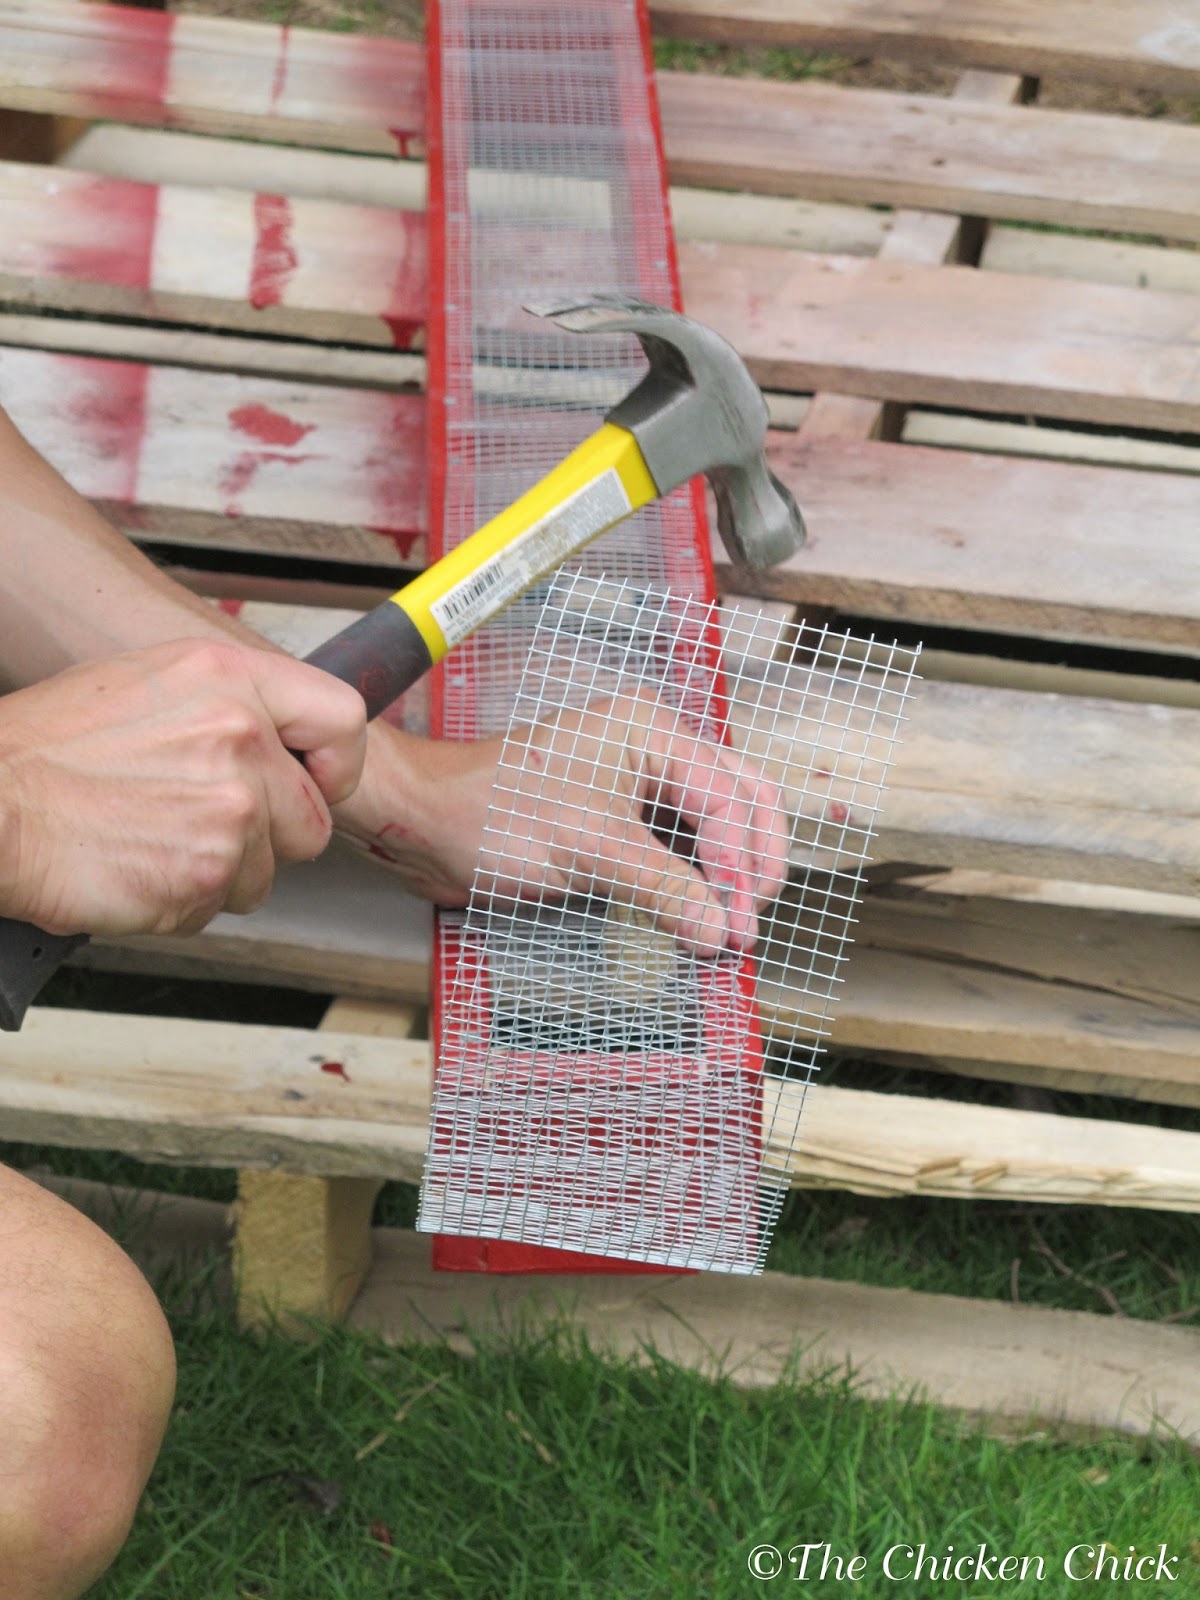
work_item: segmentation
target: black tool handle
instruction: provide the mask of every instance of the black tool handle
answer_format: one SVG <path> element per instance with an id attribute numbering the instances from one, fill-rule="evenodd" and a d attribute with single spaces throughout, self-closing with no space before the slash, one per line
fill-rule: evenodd
<path id="1" fill-rule="evenodd" d="M 387 601 L 317 648 L 305 660 L 356 688 L 364 699 L 370 719 L 376 716 L 429 670 L 433 659 L 418 629 L 399 606 Z M 0 1031 L 19 1031 L 27 1009 L 53 974 L 74 950 L 88 942 L 85 934 L 62 936 L 48 934 L 31 924 L 0 917 Z"/>
<path id="2" fill-rule="evenodd" d="M 313 650 L 304 660 L 357 689 L 366 704 L 368 718 L 373 719 L 428 672 L 434 661 L 428 646 L 412 619 L 394 600 L 385 601 Z"/>
<path id="3" fill-rule="evenodd" d="M 87 935 L 60 936 L 49 934 L 28 923 L 0 917 L 0 1031 L 15 1031 L 20 1028 L 27 1009 L 44 985 L 72 951 L 87 942 Z"/>

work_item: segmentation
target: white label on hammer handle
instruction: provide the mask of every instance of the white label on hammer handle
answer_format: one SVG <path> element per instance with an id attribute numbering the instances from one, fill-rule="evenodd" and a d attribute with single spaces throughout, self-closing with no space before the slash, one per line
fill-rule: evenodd
<path id="1" fill-rule="evenodd" d="M 459 642 L 605 529 L 631 512 L 632 503 L 616 469 L 612 467 L 549 512 L 440 597 L 429 602 L 429 609 L 450 648 Z"/>

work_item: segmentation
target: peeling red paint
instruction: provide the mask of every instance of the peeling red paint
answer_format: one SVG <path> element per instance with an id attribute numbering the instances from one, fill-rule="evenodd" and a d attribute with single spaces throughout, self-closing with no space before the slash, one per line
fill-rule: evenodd
<path id="1" fill-rule="evenodd" d="M 341 1078 L 345 1082 L 351 1082 L 343 1062 L 338 1061 L 326 1061 L 321 1063 L 320 1070 L 324 1073 Z"/>
<path id="2" fill-rule="evenodd" d="M 286 86 L 289 62 L 288 57 L 290 41 L 290 26 L 284 23 L 280 30 L 280 45 L 273 76 L 270 93 L 269 112 L 275 113 Z"/>
<path id="3" fill-rule="evenodd" d="M 280 451 L 243 451 L 221 471 L 218 488 L 226 499 L 224 510 L 226 515 L 235 516 L 243 514 L 240 498 L 253 481 L 260 467 L 269 462 L 278 462 L 293 465 L 316 458 L 311 454 L 290 454 Z"/>
<path id="4" fill-rule="evenodd" d="M 370 416 L 364 420 L 370 441 L 362 462 L 361 478 L 369 499 L 370 518 L 366 525 L 374 532 L 391 540 L 403 560 L 426 530 L 425 403 L 420 395 L 372 395 Z"/>
<path id="5" fill-rule="evenodd" d="M 394 251 L 395 266 L 386 305 L 380 317 L 388 327 L 395 349 L 406 350 L 413 348 L 422 333 L 427 318 L 428 298 L 428 230 L 425 214 L 416 212 L 396 212 L 394 218 L 396 237 Z"/>
<path id="6" fill-rule="evenodd" d="M 315 429 L 315 424 L 303 424 L 256 401 L 239 407 L 229 413 L 229 420 L 235 429 L 252 437 L 265 444 L 285 446 L 295 445 Z"/>
<path id="7" fill-rule="evenodd" d="M 151 369 L 139 363 L 100 360 L 68 356 L 61 358 L 66 371 L 76 378 L 67 388 L 66 410 L 82 449 L 95 461 L 100 476 L 94 486 L 95 497 L 125 503 L 137 500 L 140 461 L 146 427 L 146 395 Z"/>
<path id="8" fill-rule="evenodd" d="M 407 561 L 412 555 L 417 546 L 424 536 L 423 531 L 418 529 L 406 530 L 397 530 L 372 526 L 366 530 L 392 543 L 401 561 Z"/>
<path id="9" fill-rule="evenodd" d="M 56 180 L 55 212 L 62 222 L 57 239 L 38 248 L 39 273 L 85 282 L 140 289 L 150 288 L 158 210 L 158 186 L 123 179 L 65 174 Z"/>
<path id="10" fill-rule="evenodd" d="M 96 46 L 95 59 L 89 65 L 86 96 L 90 112 L 101 119 L 120 121 L 153 121 L 169 126 L 170 117 L 159 114 L 166 101 L 172 38 L 176 17 L 171 13 L 107 6 L 99 20 L 103 30 L 93 35 Z"/>
<path id="11" fill-rule="evenodd" d="M 406 316 L 396 316 L 386 312 L 382 314 L 381 319 L 389 329 L 394 347 L 398 350 L 411 350 L 422 331 L 423 325 L 422 321 Z"/>
<path id="12" fill-rule="evenodd" d="M 298 257 L 292 241 L 292 207 L 287 197 L 273 194 L 255 194 L 253 203 L 256 233 L 250 276 L 249 299 L 252 306 L 260 310 L 281 303 L 291 278 L 298 265 Z"/>

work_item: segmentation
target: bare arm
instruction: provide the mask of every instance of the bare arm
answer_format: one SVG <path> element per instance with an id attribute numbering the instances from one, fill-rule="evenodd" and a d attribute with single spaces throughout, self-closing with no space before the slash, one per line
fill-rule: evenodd
<path id="1" fill-rule="evenodd" d="M 0 409 L 0 552 L 4 558 L 0 586 L 0 688 L 11 689 L 37 682 L 65 668 L 132 649 L 186 637 L 263 644 L 234 621 L 166 577 L 87 502 L 26 442 L 6 414 Z"/>

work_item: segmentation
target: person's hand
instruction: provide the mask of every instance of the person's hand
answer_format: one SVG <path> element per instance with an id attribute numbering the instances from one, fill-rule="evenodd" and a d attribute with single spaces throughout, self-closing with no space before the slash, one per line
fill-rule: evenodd
<path id="1" fill-rule="evenodd" d="M 672 713 L 648 694 L 607 700 L 517 733 L 514 757 L 500 766 L 502 738 L 467 745 L 410 740 L 401 746 L 410 776 L 393 784 L 396 797 L 407 787 L 406 799 L 389 814 L 387 752 L 371 777 L 372 804 L 367 814 L 355 799 L 345 830 L 398 869 L 412 890 L 443 905 L 464 905 L 479 863 L 482 887 L 508 899 L 605 892 L 648 913 L 658 926 L 703 955 L 750 949 L 757 935 L 757 908 L 780 892 L 786 877 L 788 834 L 780 793 L 749 760 L 692 736 Z M 649 818 L 664 811 L 678 814 L 693 835 L 687 856 L 667 849 L 650 829 Z M 494 791 L 499 808 L 485 830 Z"/>
<path id="2" fill-rule="evenodd" d="M 245 913 L 261 905 L 270 891 L 277 862 L 313 858 L 325 848 L 332 828 L 329 806 L 347 798 L 359 780 L 365 744 L 365 711 L 359 695 L 332 677 L 284 656 L 231 643 L 195 640 L 159 645 L 76 667 L 0 700 L 0 914 L 32 922 L 52 934 L 194 933 L 222 909 Z M 306 752 L 305 766 L 288 751 Z"/>

